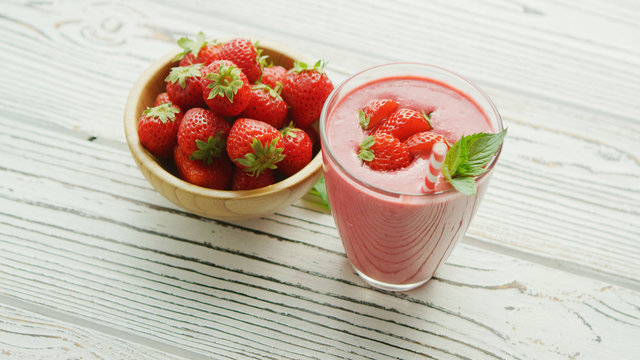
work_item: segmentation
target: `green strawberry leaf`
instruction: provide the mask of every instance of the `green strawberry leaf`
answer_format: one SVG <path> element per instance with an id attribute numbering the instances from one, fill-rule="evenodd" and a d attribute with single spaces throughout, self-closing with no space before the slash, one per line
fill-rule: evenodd
<path id="1" fill-rule="evenodd" d="M 367 116 L 362 109 L 360 109 L 359 114 L 359 123 L 363 130 L 367 130 L 370 122 L 370 116 Z"/>
<path id="2" fill-rule="evenodd" d="M 245 167 L 245 171 L 249 172 L 253 176 L 259 175 L 267 169 L 277 169 L 277 163 L 283 160 L 286 155 L 282 153 L 284 149 L 280 147 L 276 147 L 280 138 L 276 137 L 265 147 L 258 139 L 254 138 L 253 137 L 251 145 L 252 152 L 248 152 L 243 158 L 238 158 L 234 159 L 235 162 Z"/>
<path id="3" fill-rule="evenodd" d="M 376 141 L 374 136 L 368 136 L 362 141 L 360 146 L 360 150 L 358 154 L 358 157 L 361 161 L 361 163 L 373 161 L 375 159 L 375 155 L 374 151 L 369 148 L 375 144 L 375 140 Z"/>
<path id="4" fill-rule="evenodd" d="M 423 117 L 428 123 L 431 129 L 433 129 L 433 125 L 431 120 L 431 116 L 433 112 L 432 112 L 427 115 L 423 109 L 421 112 Z"/>
<path id="5" fill-rule="evenodd" d="M 213 158 L 219 158 L 226 148 L 226 140 L 222 138 L 222 131 L 220 131 L 214 136 L 216 137 L 210 136 L 209 137 L 206 142 L 199 139 L 196 140 L 196 145 L 198 149 L 194 151 L 190 158 L 192 160 L 200 160 L 204 163 L 209 164 L 213 161 Z"/>
<path id="6" fill-rule="evenodd" d="M 287 137 L 296 138 L 297 136 L 296 132 L 303 131 L 302 129 L 296 128 L 292 120 L 289 124 L 280 130 L 278 131 L 284 136 L 282 137 Z"/>
<path id="7" fill-rule="evenodd" d="M 180 67 L 175 67 L 171 68 L 169 75 L 165 78 L 165 82 L 178 83 L 183 89 L 186 88 L 186 79 L 190 77 L 201 77 L 200 69 L 203 65 L 199 63 L 191 65 Z"/>
<path id="8" fill-rule="evenodd" d="M 253 44 L 254 46 L 255 51 L 256 49 L 256 62 L 258 63 L 260 70 L 261 75 L 260 76 L 260 81 L 262 78 L 262 73 L 264 69 L 267 65 L 267 60 L 269 56 L 267 55 L 262 55 L 263 51 L 263 49 L 259 48 L 259 41 L 257 41 Z"/>
<path id="9" fill-rule="evenodd" d="M 217 96 L 225 96 L 232 104 L 234 96 L 237 92 L 244 84 L 240 77 L 241 71 L 240 69 L 232 65 L 228 66 L 222 62 L 217 72 L 208 73 L 205 77 L 212 82 L 206 87 L 211 89 L 207 99 L 211 99 Z"/>
<path id="10" fill-rule="evenodd" d="M 442 166 L 442 173 L 445 178 L 455 189 L 464 194 L 469 195 L 476 195 L 476 185 L 474 177 L 483 174 L 488 170 L 485 167 L 499 149 L 506 135 L 507 130 L 505 129 L 498 133 L 478 133 L 462 137 L 448 151 Z"/>
<path id="11" fill-rule="evenodd" d="M 320 59 L 311 67 L 307 64 L 303 62 L 294 61 L 294 65 L 292 69 L 291 70 L 297 73 L 308 70 L 314 70 L 318 72 L 319 73 L 324 73 L 324 68 L 326 67 L 327 63 L 327 62 L 321 59 Z"/>
<path id="12" fill-rule="evenodd" d="M 143 115 L 151 118 L 155 118 L 159 119 L 163 123 L 167 123 L 167 121 L 175 121 L 175 114 L 181 112 L 178 108 L 173 106 L 172 103 L 166 103 L 153 107 L 149 107 L 143 111 Z"/>
<path id="13" fill-rule="evenodd" d="M 197 35 L 195 41 L 186 37 L 182 37 L 176 42 L 184 51 L 180 53 L 176 56 L 176 60 L 180 60 L 190 52 L 193 53 L 194 57 L 197 57 L 199 52 L 201 48 L 209 43 L 206 39 L 206 35 L 201 31 Z"/>
<path id="14" fill-rule="evenodd" d="M 258 82 L 254 85 L 250 87 L 253 89 L 264 89 L 269 95 L 275 99 L 281 98 L 280 93 L 282 88 L 282 84 L 280 82 L 276 82 L 276 87 L 272 89 L 269 85 L 259 82 Z"/>

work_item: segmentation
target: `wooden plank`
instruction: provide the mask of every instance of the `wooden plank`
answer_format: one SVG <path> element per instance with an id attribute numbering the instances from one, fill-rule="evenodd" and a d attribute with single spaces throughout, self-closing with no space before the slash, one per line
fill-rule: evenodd
<path id="1" fill-rule="evenodd" d="M 146 359 L 160 359 L 177 360 L 182 358 L 152 349 L 141 345 L 128 342 L 122 339 L 106 335 L 99 332 L 83 328 L 18 308 L 0 304 L 0 359 L 49 359 L 53 358 L 78 359 L 105 359 L 112 358 L 141 360 Z"/>
<path id="2" fill-rule="evenodd" d="M 252 222 L 228 223 L 204 220 L 179 211 L 142 183 L 129 180 L 140 175 L 123 161 L 128 151 L 54 132 L 38 146 L 24 137 L 42 131 L 28 124 L 1 127 L 0 207 L 0 293 L 95 324 L 132 333 L 156 343 L 166 342 L 201 356 L 233 351 L 240 357 L 303 358 L 407 358 L 462 359 L 593 358 L 625 357 L 637 351 L 635 339 L 640 333 L 640 293 L 461 244 L 447 264 L 428 286 L 403 294 L 392 294 L 370 289 L 351 271 L 328 214 L 306 210 L 302 218 L 294 208 L 260 221 L 259 230 Z"/>

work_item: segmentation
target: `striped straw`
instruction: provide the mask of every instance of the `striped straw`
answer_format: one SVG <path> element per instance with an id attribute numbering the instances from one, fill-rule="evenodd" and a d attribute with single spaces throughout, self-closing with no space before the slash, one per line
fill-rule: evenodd
<path id="1" fill-rule="evenodd" d="M 447 150 L 447 146 L 444 142 L 439 142 L 433 145 L 429 161 L 429 169 L 421 190 L 425 193 L 430 193 L 435 190 L 435 186 L 441 170 L 442 164 L 444 160 Z"/>

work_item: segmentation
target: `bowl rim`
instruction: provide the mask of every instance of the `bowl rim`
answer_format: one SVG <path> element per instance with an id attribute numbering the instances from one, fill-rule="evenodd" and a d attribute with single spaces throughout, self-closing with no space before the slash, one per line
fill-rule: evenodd
<path id="1" fill-rule="evenodd" d="M 189 183 L 172 174 L 161 166 L 153 155 L 148 152 L 140 143 L 137 132 L 137 125 L 140 114 L 136 113 L 137 104 L 147 84 L 154 76 L 160 70 L 173 62 L 179 51 L 175 50 L 168 53 L 152 63 L 135 81 L 128 95 L 124 110 L 124 129 L 126 141 L 133 156 L 137 159 L 138 167 L 147 169 L 155 176 L 177 188 L 192 194 L 212 198 L 224 199 L 255 198 L 273 194 L 292 187 L 314 176 L 322 169 L 322 154 L 320 150 L 306 166 L 293 175 L 273 184 L 261 188 L 246 190 L 220 190 L 207 188 Z M 260 40 L 258 46 L 263 49 L 277 52 L 299 61 L 305 61 L 304 57 L 298 55 L 285 46 L 266 41 Z"/>

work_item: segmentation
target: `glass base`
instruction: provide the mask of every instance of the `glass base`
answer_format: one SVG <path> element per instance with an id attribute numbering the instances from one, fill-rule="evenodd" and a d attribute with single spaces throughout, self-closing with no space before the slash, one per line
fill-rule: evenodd
<path id="1" fill-rule="evenodd" d="M 393 284 L 381 282 L 374 279 L 366 275 L 359 270 L 354 266 L 352 264 L 352 267 L 361 278 L 374 287 L 384 290 L 391 291 L 406 291 L 414 289 L 420 286 L 425 284 L 430 278 L 424 280 L 416 283 L 404 284 Z"/>

